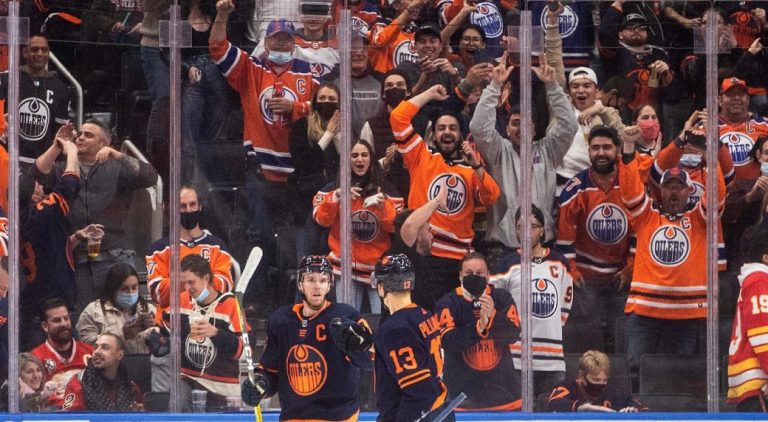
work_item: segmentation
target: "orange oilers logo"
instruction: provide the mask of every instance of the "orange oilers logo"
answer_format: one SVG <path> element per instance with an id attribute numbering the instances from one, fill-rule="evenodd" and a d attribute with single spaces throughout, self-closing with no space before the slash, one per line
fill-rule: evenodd
<path id="1" fill-rule="evenodd" d="M 363 242 L 369 242 L 375 239 L 378 233 L 379 224 L 376 215 L 366 210 L 358 210 L 352 214 L 352 232 L 354 239 Z"/>
<path id="2" fill-rule="evenodd" d="M 462 352 L 462 356 L 466 364 L 474 370 L 479 371 L 488 371 L 494 369 L 499 363 L 501 359 L 501 351 L 495 346 L 495 342 L 490 339 L 483 339 L 463 351 Z"/>
<path id="3" fill-rule="evenodd" d="M 328 373 L 328 367 L 325 359 L 322 353 L 314 347 L 309 345 L 300 344 L 292 346 L 288 353 L 286 360 L 286 364 L 288 379 L 291 387 L 295 393 L 301 396 L 309 396 L 319 391 L 324 385 L 327 379 Z"/>
<path id="4" fill-rule="evenodd" d="M 663 226 L 658 229 L 654 233 L 649 244 L 650 253 L 653 259 L 662 266 L 672 266 L 677 265 L 684 261 L 688 257 L 690 250 L 690 242 L 687 235 L 684 230 L 676 226 Z"/>
<path id="5" fill-rule="evenodd" d="M 266 123 L 272 125 L 278 121 L 285 122 L 289 122 L 289 116 L 273 113 L 268 106 L 267 103 L 269 99 L 273 98 L 274 86 L 270 86 L 261 92 L 259 99 L 260 108 L 262 111 L 262 116 Z M 294 102 L 298 102 L 298 97 L 287 85 L 283 87 L 283 97 Z"/>
<path id="6" fill-rule="evenodd" d="M 557 290 L 555 284 L 550 280 L 542 278 L 532 280 L 532 285 L 531 298 L 532 302 L 531 311 L 533 316 L 540 319 L 545 319 L 553 316 L 558 309 L 559 300 Z"/>
<path id="7" fill-rule="evenodd" d="M 754 144 L 753 140 L 744 134 L 739 132 L 729 132 L 724 134 L 720 137 L 720 141 L 728 146 L 732 157 L 733 163 L 736 166 L 742 166 L 747 164 L 750 162 L 750 158 L 749 154 Z"/>
<path id="8" fill-rule="evenodd" d="M 395 47 L 393 55 L 393 61 L 396 67 L 405 62 L 418 62 L 419 58 L 416 52 L 415 45 L 412 40 L 404 40 Z"/>
<path id="9" fill-rule="evenodd" d="M 432 182 L 428 191 L 428 200 L 435 198 L 443 185 L 448 188 L 447 207 L 447 211 L 439 210 L 436 212 L 443 215 L 452 215 L 460 213 L 465 207 L 467 200 L 467 187 L 463 178 L 455 174 L 449 173 L 444 173 L 437 176 Z"/>
<path id="10" fill-rule="evenodd" d="M 604 203 L 594 208 L 587 218 L 587 230 L 589 235 L 594 241 L 609 245 L 613 245 L 622 241 L 626 236 L 628 228 L 628 220 L 623 210 L 614 204 Z"/>

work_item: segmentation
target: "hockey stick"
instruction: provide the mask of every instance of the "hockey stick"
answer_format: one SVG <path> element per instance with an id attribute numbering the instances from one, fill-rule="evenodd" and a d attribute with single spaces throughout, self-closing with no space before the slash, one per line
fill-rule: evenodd
<path id="1" fill-rule="evenodd" d="M 246 262 L 245 267 L 235 287 L 235 294 L 239 320 L 242 331 L 241 337 L 246 360 L 249 382 L 255 385 L 255 368 L 253 360 L 253 355 L 247 330 L 246 329 L 246 319 L 242 306 L 244 293 L 262 258 L 263 254 L 262 249 L 257 246 L 252 249 Z M 263 422 L 260 404 L 253 408 L 257 422 Z"/>
<path id="2" fill-rule="evenodd" d="M 463 402 L 467 397 L 465 393 L 461 392 L 459 395 L 450 402 L 448 404 L 444 409 L 439 412 L 431 422 L 441 422 Z"/>

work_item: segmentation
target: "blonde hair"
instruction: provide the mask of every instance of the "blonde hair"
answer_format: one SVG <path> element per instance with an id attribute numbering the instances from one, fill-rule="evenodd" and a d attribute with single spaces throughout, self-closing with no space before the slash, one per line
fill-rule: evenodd
<path id="1" fill-rule="evenodd" d="M 585 376 L 588 374 L 598 374 L 603 370 L 608 377 L 610 374 L 610 361 L 608 356 L 602 352 L 594 350 L 589 350 L 583 354 L 579 361 L 579 376 Z"/>
<path id="2" fill-rule="evenodd" d="M 340 94 L 339 88 L 335 84 L 329 83 L 322 83 L 315 91 L 311 103 L 311 112 L 308 117 L 308 125 L 307 136 L 310 143 L 316 143 L 321 139 L 325 132 L 329 121 L 322 118 L 316 110 L 317 98 L 321 89 L 330 89 L 334 91 L 338 97 Z"/>
<path id="3" fill-rule="evenodd" d="M 45 383 L 46 379 L 46 373 L 45 368 L 42 362 L 38 357 L 31 353 L 27 352 L 20 352 L 18 359 L 18 367 L 20 372 L 26 363 L 31 363 L 38 366 L 42 373 L 42 381 L 40 385 L 41 389 Z"/>

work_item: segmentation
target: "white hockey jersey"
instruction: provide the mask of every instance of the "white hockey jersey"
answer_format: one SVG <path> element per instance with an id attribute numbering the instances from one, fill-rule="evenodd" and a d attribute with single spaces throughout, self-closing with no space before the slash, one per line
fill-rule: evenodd
<path id="1" fill-rule="evenodd" d="M 559 252 L 548 250 L 544 258 L 535 260 L 532 264 L 531 295 L 531 314 L 533 318 L 532 337 L 533 371 L 565 371 L 565 365 L 562 342 L 562 327 L 567 320 L 573 300 L 573 285 L 566 258 Z M 519 252 L 512 252 L 503 257 L 499 262 L 490 280 L 490 284 L 510 292 L 516 303 L 521 303 L 521 262 Z M 519 341 L 510 347 L 516 368 L 521 368 L 522 343 Z"/>

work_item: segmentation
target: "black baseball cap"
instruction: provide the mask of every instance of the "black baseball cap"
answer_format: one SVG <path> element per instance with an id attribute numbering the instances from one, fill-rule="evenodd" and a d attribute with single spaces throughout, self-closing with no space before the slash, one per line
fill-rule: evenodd
<path id="1" fill-rule="evenodd" d="M 642 14 L 634 12 L 626 13 L 622 18 L 622 28 L 631 25 L 637 25 L 648 26 L 648 22 Z"/>
<path id="2" fill-rule="evenodd" d="M 423 25 L 419 27 L 416 31 L 414 36 L 414 40 L 417 41 L 422 37 L 426 35 L 433 35 L 439 39 L 441 37 L 440 33 L 440 29 L 436 26 L 431 24 L 426 24 L 428 25 Z"/>

